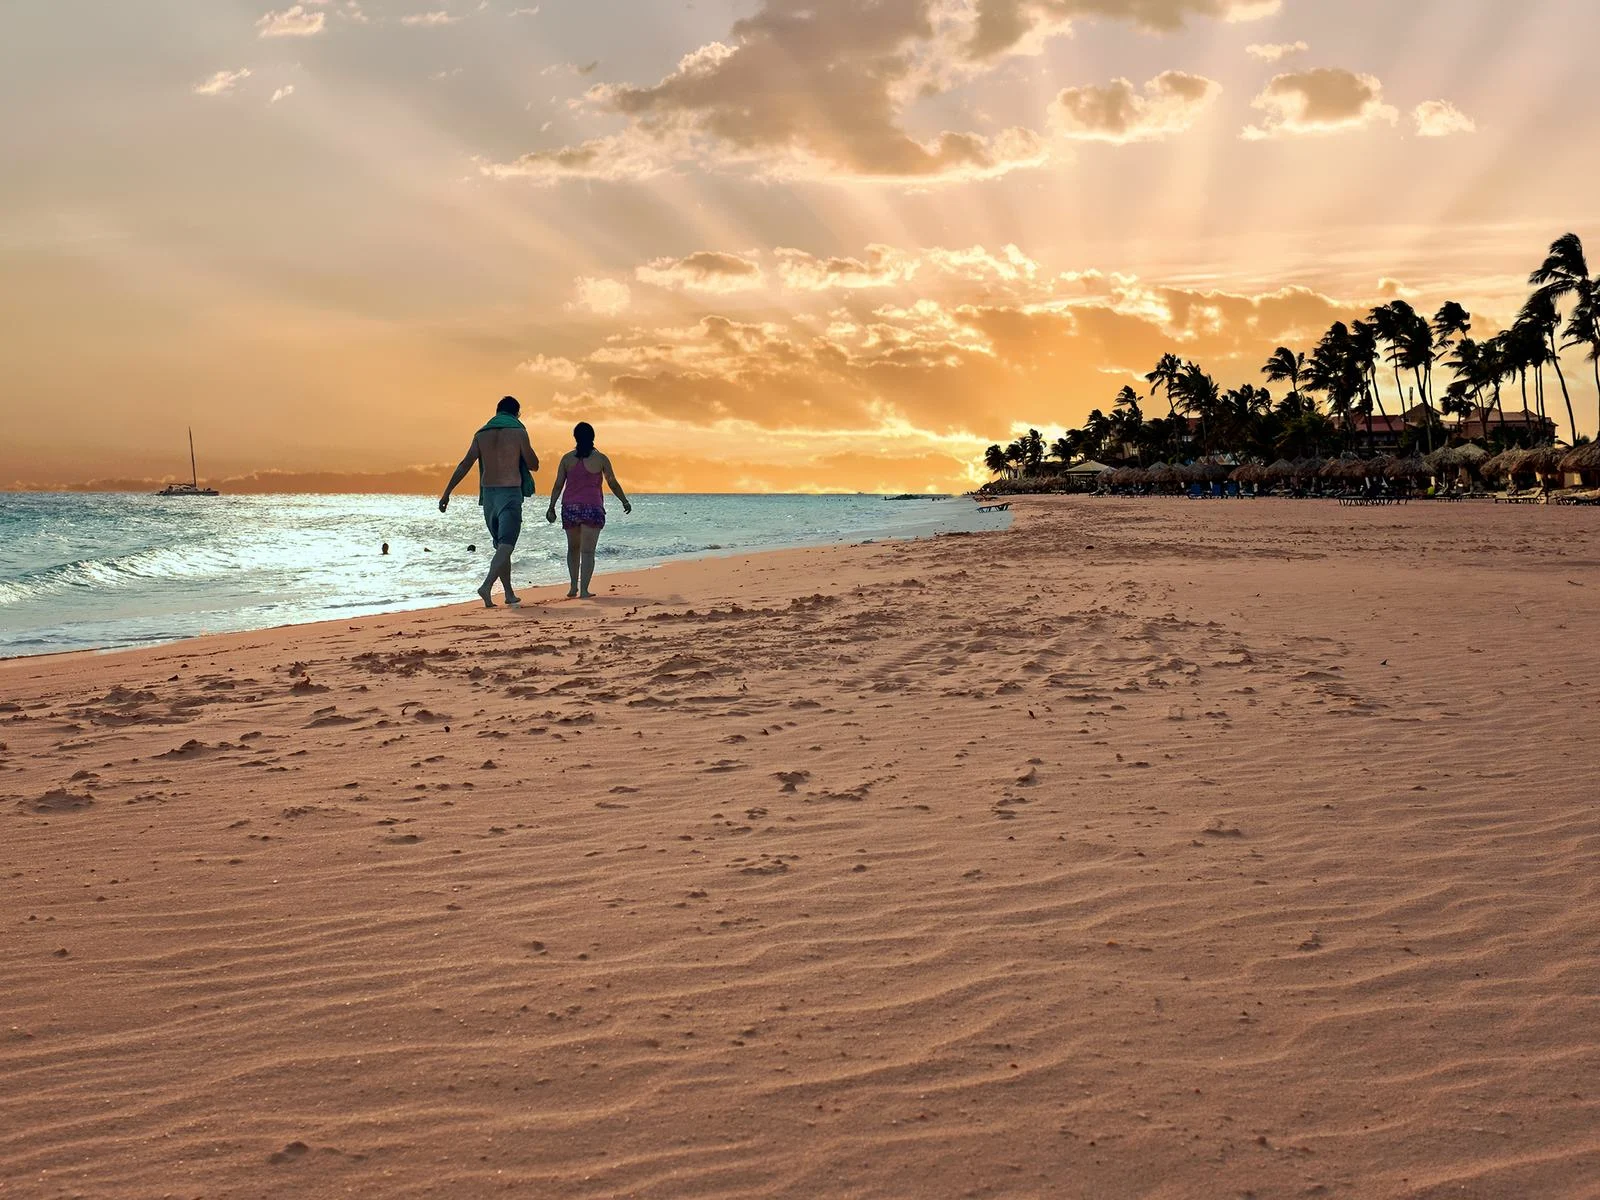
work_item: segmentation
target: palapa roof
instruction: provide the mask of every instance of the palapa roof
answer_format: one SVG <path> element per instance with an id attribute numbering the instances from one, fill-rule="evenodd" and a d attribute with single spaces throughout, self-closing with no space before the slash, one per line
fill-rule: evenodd
<path id="1" fill-rule="evenodd" d="M 1563 458 L 1560 464 L 1560 470 L 1576 472 L 1600 470 L 1600 442 L 1592 442 L 1574 449 Z"/>
<path id="2" fill-rule="evenodd" d="M 1541 473 L 1546 473 L 1558 470 L 1562 461 L 1570 452 L 1568 448 L 1546 445 L 1529 450 L 1524 461 L 1525 466 Z"/>
<path id="3" fill-rule="evenodd" d="M 1480 472 L 1486 476 L 1497 478 L 1510 475 L 1523 468 L 1528 457 L 1529 451 L 1518 449 L 1509 449 L 1486 460 L 1480 466 Z"/>
<path id="4" fill-rule="evenodd" d="M 1431 467 L 1422 457 L 1414 455 L 1409 458 L 1393 460 L 1387 468 L 1387 475 L 1391 478 L 1421 478 L 1433 474 L 1435 468 Z"/>

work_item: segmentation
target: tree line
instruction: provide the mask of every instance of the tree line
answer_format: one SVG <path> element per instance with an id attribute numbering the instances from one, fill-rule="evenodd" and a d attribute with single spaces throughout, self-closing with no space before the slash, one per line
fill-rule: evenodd
<path id="1" fill-rule="evenodd" d="M 1507 446 L 1526 434 L 1526 426 L 1508 427 L 1503 398 L 1508 387 L 1520 390 L 1522 409 L 1547 420 L 1547 371 L 1553 371 L 1574 447 L 1580 440 L 1561 352 L 1580 348 L 1590 364 L 1600 398 L 1600 275 L 1591 275 L 1580 236 L 1571 232 L 1557 239 L 1529 280 L 1533 290 L 1509 328 L 1480 340 L 1472 337 L 1472 314 L 1456 301 L 1445 302 L 1430 319 L 1401 298 L 1373 308 L 1363 319 L 1334 323 L 1308 354 L 1280 345 L 1260 369 L 1267 383 L 1288 385 L 1278 400 L 1268 388 L 1248 384 L 1225 390 L 1197 363 L 1169 353 L 1145 376 L 1150 395 L 1124 385 L 1107 412 L 1094 408 L 1083 425 L 1048 443 L 1035 428 L 1008 446 L 990 445 L 984 463 L 993 474 L 1015 477 L 1040 473 L 1048 459 L 1062 464 L 1107 457 L 1145 462 L 1228 452 L 1265 459 L 1313 457 L 1353 449 L 1353 433 L 1366 417 L 1367 450 L 1376 449 L 1371 417 L 1409 414 L 1406 448 L 1431 451 L 1444 442 L 1444 416 L 1480 417 L 1488 440 Z M 1167 414 L 1147 417 L 1146 406 L 1165 401 Z M 1440 392 L 1435 380 L 1448 371 L 1449 381 Z M 1386 377 L 1392 374 L 1393 392 L 1386 395 Z"/>

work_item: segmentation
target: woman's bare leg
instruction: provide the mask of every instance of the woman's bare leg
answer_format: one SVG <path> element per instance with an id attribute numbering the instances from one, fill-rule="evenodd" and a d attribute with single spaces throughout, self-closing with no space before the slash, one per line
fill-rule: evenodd
<path id="1" fill-rule="evenodd" d="M 579 526 L 565 529 L 568 543 L 567 562 L 571 584 L 567 594 L 568 598 L 574 598 L 578 596 L 580 588 L 580 562 L 583 527 Z"/>
<path id="2" fill-rule="evenodd" d="M 595 557 L 597 545 L 602 531 L 599 527 L 584 524 L 580 527 L 581 541 L 581 587 L 579 593 L 580 598 L 591 598 L 590 585 L 595 567 Z"/>

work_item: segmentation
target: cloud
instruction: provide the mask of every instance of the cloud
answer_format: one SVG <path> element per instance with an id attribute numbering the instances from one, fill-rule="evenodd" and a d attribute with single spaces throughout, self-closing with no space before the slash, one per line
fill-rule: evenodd
<path id="1" fill-rule="evenodd" d="M 669 168 L 670 163 L 651 140 L 631 132 L 592 139 L 575 145 L 530 152 L 508 163 L 478 161 L 480 173 L 495 179 L 521 178 L 545 186 L 567 179 L 586 179 L 610 182 L 647 179 Z"/>
<path id="2" fill-rule="evenodd" d="M 548 357 L 540 354 L 519 364 L 518 371 L 568 383 L 578 380 L 582 372 L 581 368 L 569 359 L 562 357 Z"/>
<path id="3" fill-rule="evenodd" d="M 1027 289 L 1042 277 L 1038 264 L 1010 243 L 995 253 L 979 245 L 963 249 L 934 248 L 910 250 L 873 243 L 859 256 L 816 256 L 798 249 L 782 248 L 775 251 L 780 281 L 791 292 L 859 291 L 878 290 L 905 286 L 916 280 L 920 289 L 939 283 L 949 288 Z"/>
<path id="4" fill-rule="evenodd" d="M 599 277 L 580 277 L 576 280 L 577 298 L 568 308 L 575 310 L 582 309 L 597 315 L 616 316 L 627 310 L 631 304 L 631 289 L 625 284 L 615 280 Z"/>
<path id="5" fill-rule="evenodd" d="M 295 90 L 295 86 L 291 84 L 279 88 L 274 91 L 269 103 L 275 104 L 285 99 L 294 94 Z"/>
<path id="6" fill-rule="evenodd" d="M 575 354 L 593 380 L 583 398 L 565 398 L 572 412 L 683 435 L 739 429 L 784 433 L 784 437 L 845 436 L 881 440 L 890 428 L 915 438 L 970 438 L 1007 429 L 1018 419 L 1043 426 L 1081 420 L 1090 406 L 1106 407 L 1121 383 L 1137 383 L 1161 354 L 1174 349 L 1203 363 L 1225 385 L 1260 382 L 1259 365 L 1277 344 L 1308 345 L 1335 320 L 1351 320 L 1373 302 L 1347 303 L 1301 287 L 1254 295 L 1168 286 L 1090 272 L 1051 275 L 1016 248 L 934 252 L 881 245 L 850 257 L 824 258 L 791 251 L 777 254 L 795 282 L 813 286 L 823 309 L 796 306 L 783 318 L 751 319 L 716 310 L 691 323 L 611 331 L 586 354 Z M 895 280 L 902 290 L 856 286 L 828 294 L 832 282 L 874 283 Z M 995 290 L 995 271 L 1014 277 L 1007 290 Z"/>
<path id="7" fill-rule="evenodd" d="M 1417 135 L 1422 137 L 1435 138 L 1467 133 L 1474 133 L 1478 130 L 1475 121 L 1447 101 L 1435 100 L 1421 103 L 1412 111 Z"/>
<path id="8" fill-rule="evenodd" d="M 1107 85 L 1069 88 L 1058 94 L 1051 113 L 1061 131 L 1070 138 L 1123 144 L 1168 137 L 1189 129 L 1222 91 L 1220 83 L 1173 69 L 1145 83 L 1142 96 L 1128 79 L 1118 78 Z"/>
<path id="9" fill-rule="evenodd" d="M 1190 17 L 1211 17 L 1233 22 L 1251 21 L 1273 15 L 1281 9 L 1281 0 L 977 0 L 976 21 L 968 48 L 972 57 L 989 58 L 1026 44 L 1036 45 L 1042 37 L 1069 29 L 1072 20 L 1090 18 L 1128 21 L 1146 30 L 1166 33 L 1182 29 Z"/>
<path id="10" fill-rule="evenodd" d="M 251 76 L 252 72 L 247 67 L 234 71 L 222 70 L 217 72 L 209 78 L 194 85 L 191 90 L 196 95 L 211 97 L 224 95 L 234 90 L 238 83 Z"/>
<path id="11" fill-rule="evenodd" d="M 326 25 L 326 14 L 319 11 L 310 13 L 302 4 L 297 4 L 281 12 L 269 11 L 257 21 L 258 36 L 262 38 L 285 37 L 306 37 L 320 34 Z"/>
<path id="12" fill-rule="evenodd" d="M 1266 114 L 1262 125 L 1245 127 L 1243 137 L 1254 140 L 1282 136 L 1326 134 L 1361 128 L 1383 120 L 1393 125 L 1398 119 L 1398 111 L 1382 102 L 1383 86 L 1374 76 L 1357 74 L 1341 68 L 1316 68 L 1302 72 L 1279 74 L 1252 102 L 1252 106 Z"/>
<path id="13" fill-rule="evenodd" d="M 765 275 L 759 262 L 738 255 L 709 251 L 699 251 L 682 258 L 660 258 L 636 269 L 636 276 L 641 282 L 672 289 L 718 293 L 726 293 L 761 289 L 765 284 Z"/>
<path id="14" fill-rule="evenodd" d="M 457 19 L 445 11 L 440 10 L 416 14 L 405 15 L 400 18 L 400 23 L 405 26 L 412 27 L 437 27 L 449 25 L 456 23 Z"/>
<path id="15" fill-rule="evenodd" d="M 693 161 L 765 175 L 927 181 L 996 176 L 1045 161 L 1045 144 L 1035 131 L 1016 127 L 992 133 L 956 129 L 919 137 L 908 130 L 905 113 L 920 96 L 946 90 L 958 73 L 954 53 L 935 16 L 947 10 L 943 0 L 763 0 L 755 14 L 734 23 L 728 42 L 713 42 L 683 57 L 676 69 L 654 84 L 604 86 L 591 89 L 585 100 L 589 111 L 626 119 L 626 132 L 486 167 L 489 175 L 521 175 L 548 183 L 560 178 L 634 178 L 657 172 L 672 162 Z"/>
<path id="16" fill-rule="evenodd" d="M 1291 43 L 1250 44 L 1246 46 L 1246 53 L 1260 60 L 1275 63 L 1285 58 L 1304 53 L 1310 50 L 1308 43 L 1302 40 Z"/>

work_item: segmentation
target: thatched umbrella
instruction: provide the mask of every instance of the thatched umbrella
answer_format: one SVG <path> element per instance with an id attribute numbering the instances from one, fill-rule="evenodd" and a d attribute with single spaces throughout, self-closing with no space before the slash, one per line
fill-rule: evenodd
<path id="1" fill-rule="evenodd" d="M 1295 472 L 1295 464 L 1284 458 L 1280 458 L 1265 468 L 1263 473 L 1267 478 L 1277 480 L 1287 479 L 1293 476 Z"/>
<path id="2" fill-rule="evenodd" d="M 1426 456 L 1423 460 L 1433 474 L 1442 474 L 1461 465 L 1460 449 L 1453 447 L 1442 447 Z"/>
<path id="3" fill-rule="evenodd" d="M 1390 479 L 1419 479 L 1428 477 L 1434 474 L 1434 470 L 1422 457 L 1414 455 L 1410 458 L 1393 460 L 1389 465 L 1386 473 Z"/>
<path id="4" fill-rule="evenodd" d="M 1501 478 L 1510 476 L 1523 467 L 1524 463 L 1528 456 L 1528 451 L 1519 449 L 1509 449 L 1482 462 L 1478 470 L 1487 478 Z"/>
<path id="5" fill-rule="evenodd" d="M 1330 479 L 1340 479 L 1344 477 L 1345 466 L 1349 460 L 1342 458 L 1334 458 L 1326 461 L 1318 470 L 1318 475 L 1323 478 Z"/>
<path id="6" fill-rule="evenodd" d="M 1587 472 L 1600 471 L 1600 442 L 1591 442 L 1567 453 L 1560 463 L 1560 469 L 1565 472 Z"/>
<path id="7" fill-rule="evenodd" d="M 1334 461 L 1324 468 L 1322 473 L 1328 477 L 1340 480 L 1360 480 L 1367 474 L 1367 465 L 1363 460 L 1356 458 L 1342 458 Z"/>
<path id="8" fill-rule="evenodd" d="M 1228 477 L 1230 481 L 1243 484 L 1251 483 L 1257 480 L 1260 469 L 1256 464 L 1243 464 L 1232 471 Z"/>
<path id="9" fill-rule="evenodd" d="M 1489 453 L 1484 448 L 1473 443 L 1468 443 L 1457 448 L 1456 452 L 1458 461 L 1457 465 L 1472 468 L 1486 461 L 1489 457 Z"/>
<path id="10" fill-rule="evenodd" d="M 1292 462 L 1293 476 L 1300 479 L 1308 479 L 1316 477 L 1324 465 L 1324 460 L 1314 457 L 1306 457 Z"/>
<path id="11" fill-rule="evenodd" d="M 1171 463 L 1160 463 L 1148 469 L 1146 473 L 1148 482 L 1155 485 L 1164 486 L 1178 482 L 1179 478 L 1177 469 Z"/>
<path id="12" fill-rule="evenodd" d="M 1563 460 L 1570 452 L 1569 448 L 1546 445 L 1529 451 L 1522 467 L 1542 474 L 1551 474 L 1558 471 Z"/>

